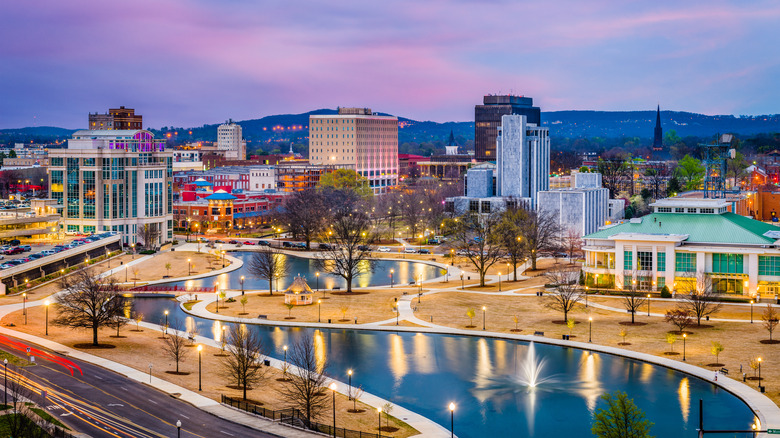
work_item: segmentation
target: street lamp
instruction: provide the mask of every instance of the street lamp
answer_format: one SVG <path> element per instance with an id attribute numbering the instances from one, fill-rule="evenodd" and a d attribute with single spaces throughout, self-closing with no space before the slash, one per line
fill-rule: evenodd
<path id="1" fill-rule="evenodd" d="M 752 325 L 753 321 L 753 306 L 754 302 L 752 299 L 750 302 L 750 322 Z"/>
<path id="2" fill-rule="evenodd" d="M 398 306 L 398 305 L 397 301 L 394 306 L 395 306 L 396 316 L 396 324 L 398 327 L 399 323 L 399 316 L 400 310 Z"/>
<path id="3" fill-rule="evenodd" d="M 683 361 L 686 361 L 686 345 L 687 333 L 683 333 L 683 342 L 684 340 L 683 348 L 684 346 L 683 353 Z"/>
<path id="4" fill-rule="evenodd" d="M 589 322 L 589 341 L 587 342 L 591 343 L 592 341 L 592 317 L 590 317 L 588 318 Z"/>
<path id="5" fill-rule="evenodd" d="M 449 405 L 449 409 L 451 413 L 451 437 L 454 438 L 454 415 L 455 405 L 452 401 Z"/>
<path id="6" fill-rule="evenodd" d="M 189 258 L 187 259 L 188 265 L 188 276 L 191 276 L 191 259 Z"/>
<path id="7" fill-rule="evenodd" d="M 198 353 L 198 366 L 199 370 L 198 374 L 199 380 L 199 391 L 202 391 L 202 358 L 201 360 L 203 347 L 202 345 L 198 345 L 197 349 Z"/>
<path id="8" fill-rule="evenodd" d="M 585 286 L 585 295 L 586 309 L 589 306 L 588 301 L 589 287 L 587 286 Z"/>
<path id="9" fill-rule="evenodd" d="M 48 336 L 48 311 L 50 303 L 50 301 L 49 300 L 45 300 L 44 304 L 45 306 L 45 335 Z"/>
<path id="10" fill-rule="evenodd" d="M 27 295 L 26 293 L 27 292 L 23 293 L 23 307 L 24 323 L 26 326 L 27 322 L 27 318 L 26 305 Z"/>
<path id="11" fill-rule="evenodd" d="M 461 272 L 460 277 L 462 284 L 461 290 L 462 289 L 463 291 L 464 287 L 464 276 L 463 272 Z"/>
<path id="12" fill-rule="evenodd" d="M 348 400 L 352 400 L 351 393 L 351 380 L 353 372 L 352 369 L 349 369 L 347 373 L 348 373 Z"/>
<path id="13" fill-rule="evenodd" d="M 647 315 L 649 318 L 650 314 L 650 306 L 651 296 L 649 293 L 647 296 L 647 302 L 648 306 Z"/>
<path id="14" fill-rule="evenodd" d="M 167 330 L 168 324 L 168 317 L 169 311 L 167 310 L 164 311 L 165 321 L 165 326 Z"/>
<path id="15" fill-rule="evenodd" d="M 135 243 L 132 243 L 131 245 L 132 255 L 132 259 L 134 259 L 135 253 Z"/>
<path id="16" fill-rule="evenodd" d="M 7 368 L 8 362 L 7 358 L 4 361 L 4 405 L 8 406 L 7 399 Z"/>
<path id="17" fill-rule="evenodd" d="M 286 345 L 283 346 L 284 356 L 284 374 L 286 374 L 287 368 L 287 356 L 288 346 Z"/>
<path id="18" fill-rule="evenodd" d="M 215 286 L 216 302 L 216 313 L 220 312 L 219 311 L 219 293 L 218 282 L 215 282 Z"/>
<path id="19" fill-rule="evenodd" d="M 176 424 L 177 430 L 177 438 L 180 438 L 181 436 L 181 426 L 182 424 L 180 420 L 177 420 Z"/>
<path id="20" fill-rule="evenodd" d="M 381 414 L 382 412 L 381 407 L 377 407 L 378 419 L 378 438 L 381 438 Z"/>
<path id="21" fill-rule="evenodd" d="M 244 284 L 245 278 L 243 275 L 240 277 L 241 291 L 242 297 L 244 294 Z"/>
<path id="22" fill-rule="evenodd" d="M 335 398 L 335 394 L 337 387 L 336 382 L 332 382 L 329 387 L 332 391 L 333 416 L 333 437 L 336 438 L 336 413 Z"/>
<path id="23" fill-rule="evenodd" d="M 499 293 L 501 290 L 501 274 L 502 273 L 498 272 L 498 287 Z"/>
<path id="24" fill-rule="evenodd" d="M 222 266 L 224 269 L 225 265 L 225 253 L 227 252 L 223 250 L 222 253 Z"/>
<path id="25" fill-rule="evenodd" d="M 317 301 L 318 307 L 318 322 L 321 322 L 321 299 L 318 299 L 318 303 Z"/>
<path id="26" fill-rule="evenodd" d="M 760 356 L 758 359 L 757 357 L 758 365 L 758 382 L 759 390 L 760 390 L 762 386 L 761 383 L 761 365 L 762 359 Z"/>
<path id="27" fill-rule="evenodd" d="M 455 254 L 454 253 L 454 249 L 452 249 L 450 250 L 451 256 L 451 266 L 454 266 L 454 258 Z"/>
<path id="28" fill-rule="evenodd" d="M 391 288 L 393 288 L 394 279 L 393 275 L 394 277 L 394 269 L 392 269 L 390 270 L 391 280 Z"/>
<path id="29" fill-rule="evenodd" d="M 319 277 L 320 273 L 319 272 L 315 272 L 316 282 L 316 289 L 314 290 L 318 291 L 319 289 Z"/>
<path id="30" fill-rule="evenodd" d="M 483 313 L 483 330 L 487 329 L 486 328 L 486 306 L 484 306 L 482 307 Z"/>

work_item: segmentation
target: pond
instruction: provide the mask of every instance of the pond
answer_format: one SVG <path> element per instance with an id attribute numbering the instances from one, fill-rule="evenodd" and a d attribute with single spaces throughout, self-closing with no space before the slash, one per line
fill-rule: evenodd
<path id="1" fill-rule="evenodd" d="M 262 326 L 252 326 L 259 333 L 271 356 L 282 359 L 284 345 L 292 345 L 300 336 L 313 336 L 318 357 L 329 362 L 328 374 L 346 383 L 348 368 L 354 371 L 352 382 L 366 391 L 408 408 L 449 428 L 450 414 L 446 405 L 456 403 L 455 432 L 461 438 L 494 437 L 589 437 L 593 413 L 600 406 L 599 395 L 616 390 L 626 391 L 654 424 L 652 435 L 659 437 L 696 437 L 698 400 L 703 398 L 705 405 L 705 423 L 708 428 L 729 429 L 749 429 L 754 419 L 752 412 L 741 400 L 711 383 L 686 374 L 659 366 L 611 355 L 536 343 L 465 336 L 335 329 L 317 329 Z M 174 300 L 155 298 L 138 298 L 133 305 L 152 322 L 161 321 L 165 308 L 189 328 L 196 326 L 202 335 L 216 337 L 220 331 L 220 322 L 185 315 Z"/>

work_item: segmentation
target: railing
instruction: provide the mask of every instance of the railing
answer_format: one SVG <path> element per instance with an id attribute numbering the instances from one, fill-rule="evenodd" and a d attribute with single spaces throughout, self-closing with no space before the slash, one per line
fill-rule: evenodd
<path id="1" fill-rule="evenodd" d="M 134 292 L 179 292 L 202 293 L 212 293 L 216 291 L 215 287 L 197 287 L 175 286 L 160 286 L 150 285 L 148 286 L 139 286 L 130 288 L 129 291 Z"/>
<path id="2" fill-rule="evenodd" d="M 246 402 L 223 395 L 222 396 L 222 403 L 247 412 L 264 417 L 282 424 L 322 433 L 339 438 L 381 438 L 381 435 L 376 433 L 357 431 L 349 429 L 336 427 L 334 432 L 334 427 L 331 425 L 308 421 L 301 411 L 293 408 L 282 410 L 273 410 L 264 408 L 255 404 Z M 388 433 L 387 438 L 392 435 Z"/>

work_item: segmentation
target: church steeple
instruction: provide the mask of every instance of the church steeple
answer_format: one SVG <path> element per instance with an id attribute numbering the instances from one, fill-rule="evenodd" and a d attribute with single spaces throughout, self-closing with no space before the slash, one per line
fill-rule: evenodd
<path id="1" fill-rule="evenodd" d="M 656 126 L 655 127 L 654 132 L 653 151 L 659 151 L 663 150 L 663 134 L 661 125 L 660 110 L 660 103 L 657 108 Z"/>

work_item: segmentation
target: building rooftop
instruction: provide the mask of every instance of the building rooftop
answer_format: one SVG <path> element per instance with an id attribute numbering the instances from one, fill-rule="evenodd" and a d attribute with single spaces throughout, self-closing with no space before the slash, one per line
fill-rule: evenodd
<path id="1" fill-rule="evenodd" d="M 146 131 L 144 130 L 79 130 L 73 133 L 73 139 L 86 138 L 99 138 L 103 137 L 108 138 L 129 137 L 133 136 L 139 132 Z"/>
<path id="2" fill-rule="evenodd" d="M 741 244 L 760 245 L 773 245 L 780 236 L 780 227 L 769 224 L 732 213 L 728 212 L 720 214 L 666 213 L 654 213 L 584 236 L 583 239 L 609 239 L 620 234 L 638 234 L 663 236 L 678 235 L 687 235 L 686 243 L 694 243 Z"/>

